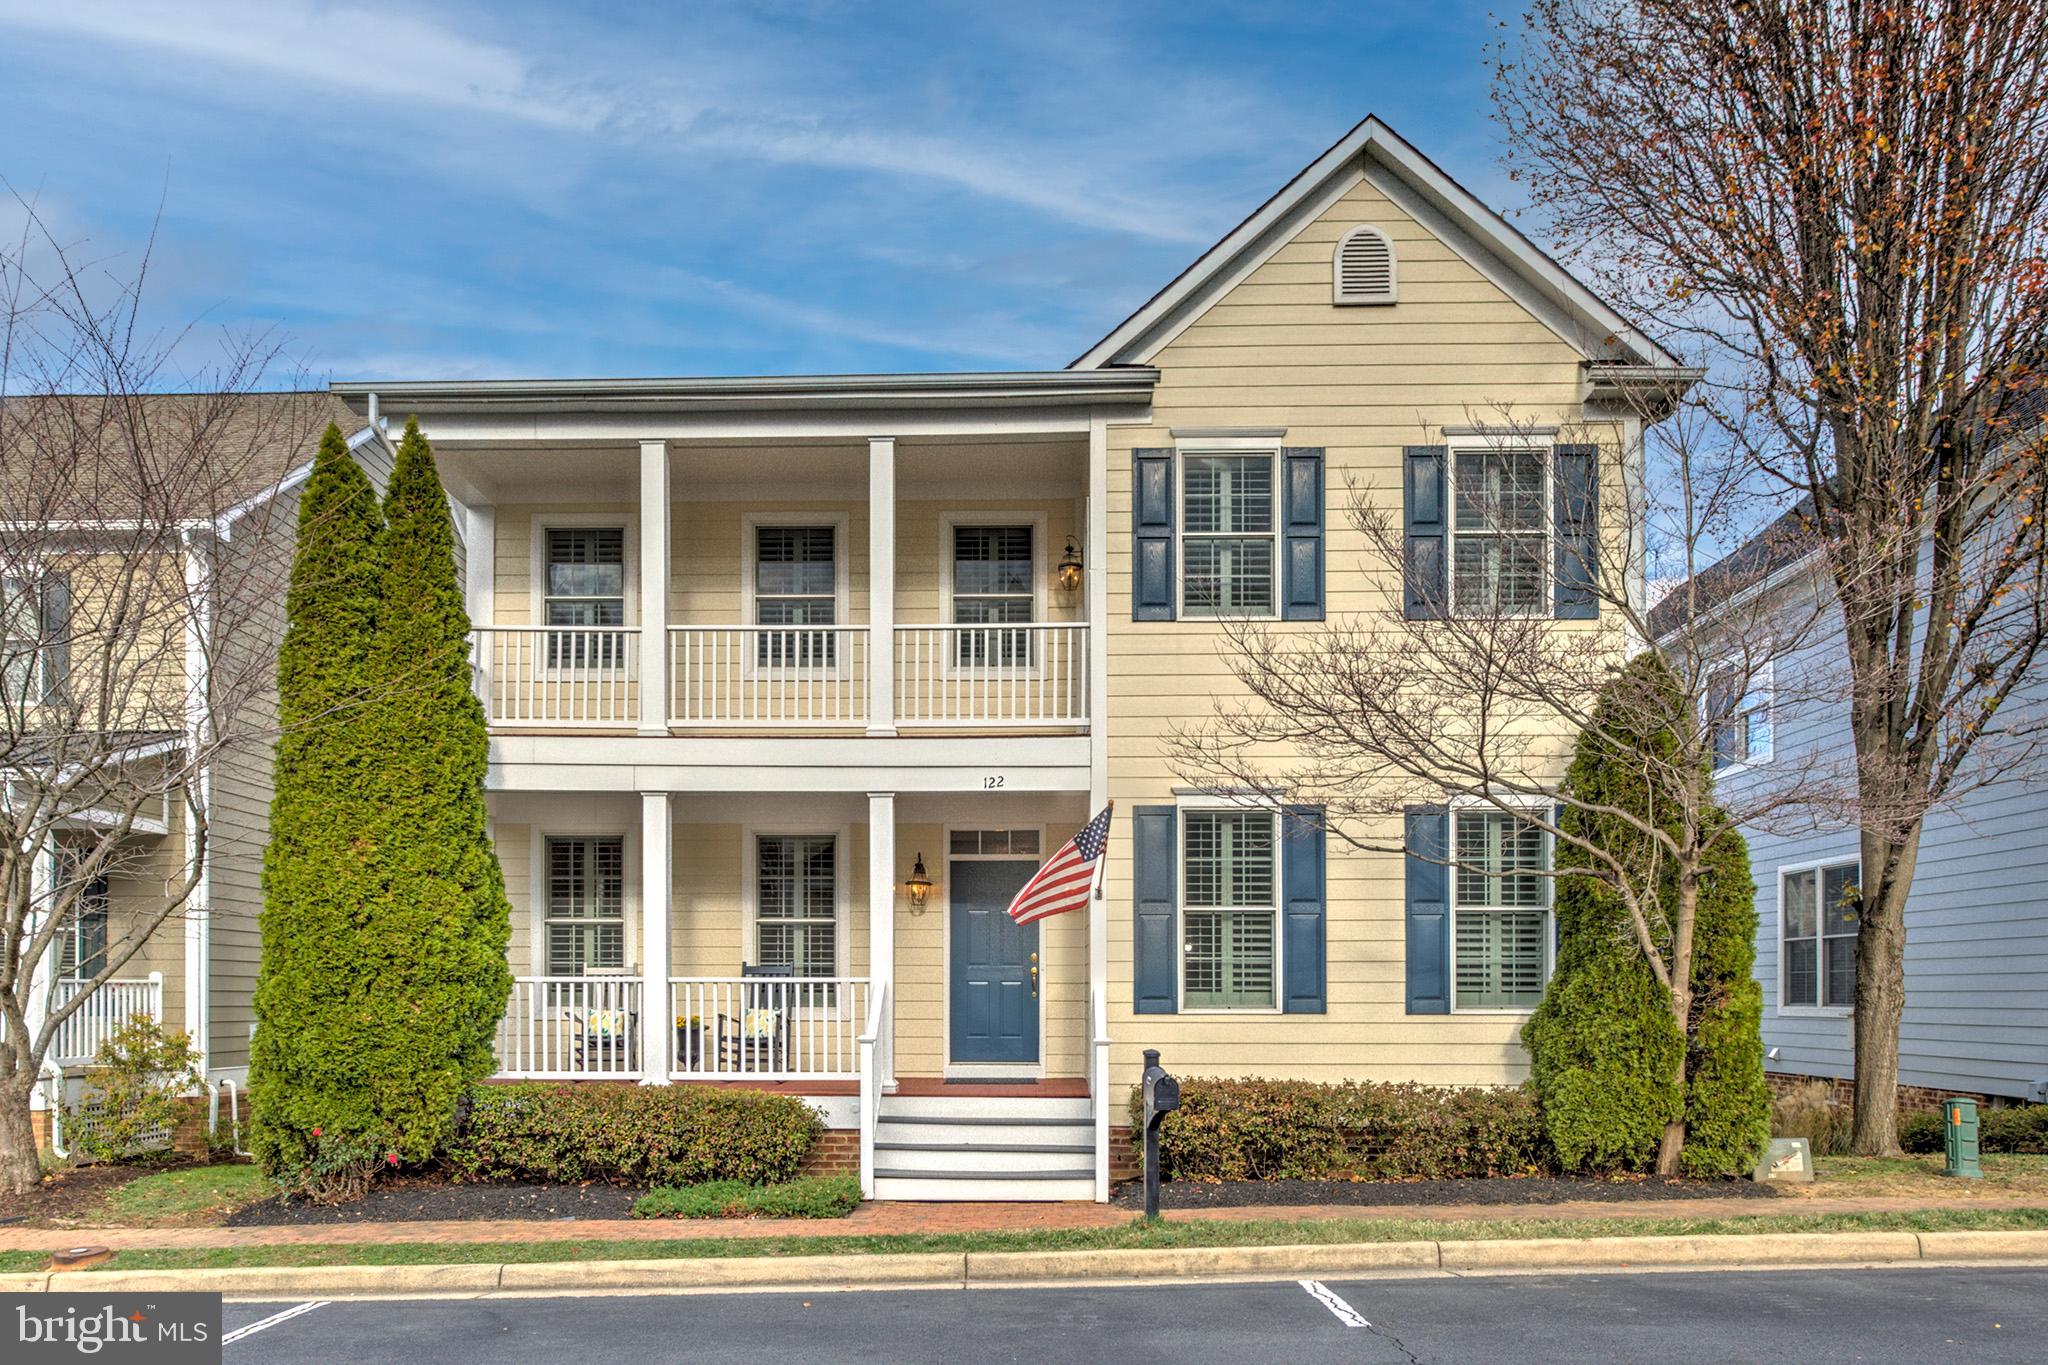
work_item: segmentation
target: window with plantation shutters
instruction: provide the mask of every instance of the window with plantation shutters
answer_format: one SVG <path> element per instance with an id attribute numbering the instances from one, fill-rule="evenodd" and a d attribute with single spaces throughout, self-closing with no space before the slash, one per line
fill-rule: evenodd
<path id="1" fill-rule="evenodd" d="M 1361 226 L 1346 233 L 1336 246 L 1333 261 L 1333 302 L 1339 305 L 1390 305 L 1396 301 L 1396 259 L 1392 241 L 1377 227 Z"/>
<path id="2" fill-rule="evenodd" d="M 549 838 L 546 845 L 547 879 L 544 931 L 547 975 L 576 977 L 590 971 L 621 971 L 625 966 L 624 844 L 622 837 Z"/>
<path id="3" fill-rule="evenodd" d="M 1274 458 L 1269 454 L 1248 455 L 1189 455 L 1183 458 L 1181 520 L 1183 571 L 1182 612 L 1187 617 L 1266 616 L 1275 611 Z"/>
<path id="4" fill-rule="evenodd" d="M 1455 452 L 1452 462 L 1451 584 L 1454 609 L 1462 616 L 1543 615 L 1548 609 L 1551 565 L 1545 452 L 1538 450 L 1485 449 Z"/>
<path id="5" fill-rule="evenodd" d="M 1192 1009 L 1272 1009 L 1276 1002 L 1275 924 L 1277 902 L 1275 816 L 1271 811 L 1232 810 L 1191 810 L 1183 812 L 1183 1006 Z"/>
<path id="6" fill-rule="evenodd" d="M 1032 622 L 1035 606 L 1033 583 L 1034 546 L 1032 525 L 970 526 L 954 526 L 951 597 L 954 623 L 973 627 Z M 1032 632 L 988 629 L 957 631 L 955 663 L 961 667 L 1026 666 L 1031 663 Z"/>
<path id="7" fill-rule="evenodd" d="M 836 529 L 832 526 L 762 526 L 755 527 L 754 600 L 758 626 L 828 626 L 837 623 L 837 558 Z M 830 667 L 836 664 L 836 637 L 833 631 L 762 631 L 757 635 L 756 666 Z"/>
<path id="8" fill-rule="evenodd" d="M 544 623 L 550 626 L 579 628 L 549 633 L 548 658 L 550 667 L 618 667 L 624 663 L 625 637 L 615 629 L 625 625 L 625 535 L 623 527 L 549 527 L 545 534 Z"/>
<path id="9" fill-rule="evenodd" d="M 1531 1010 L 1541 1001 L 1549 969 L 1549 890 L 1547 837 L 1539 827 L 1496 810 L 1456 812 L 1453 886 L 1453 1008 L 1464 1010 Z"/>
<path id="10" fill-rule="evenodd" d="M 755 963 L 764 966 L 789 966 L 798 977 L 833 977 L 837 971 L 837 845 L 833 835 L 809 836 L 759 836 L 756 843 Z"/>

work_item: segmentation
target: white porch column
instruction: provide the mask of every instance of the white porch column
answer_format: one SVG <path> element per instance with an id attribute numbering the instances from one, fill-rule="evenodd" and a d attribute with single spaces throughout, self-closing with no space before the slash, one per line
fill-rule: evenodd
<path id="1" fill-rule="evenodd" d="M 893 986 L 895 961 L 895 793 L 871 792 L 868 797 L 869 925 L 869 974 L 871 991 L 888 991 L 888 1006 L 883 1015 L 877 1049 L 883 1090 L 895 1091 L 893 1048 L 895 1002 Z"/>
<path id="2" fill-rule="evenodd" d="M 671 796 L 665 792 L 642 792 L 640 926 L 643 977 L 641 1009 L 641 1084 L 666 1085 L 670 1080 L 670 1040 L 674 1037 L 670 980 L 672 865 L 672 825 Z"/>
<path id="3" fill-rule="evenodd" d="M 463 507 L 464 531 L 465 607 L 473 630 L 495 625 L 495 506 L 487 504 L 470 504 Z M 491 650 L 473 645 L 472 660 L 479 694 L 488 720 L 492 714 L 492 665 Z"/>
<path id="4" fill-rule="evenodd" d="M 30 861 L 30 909 L 23 936 L 24 941 L 34 936 L 42 926 L 54 898 L 55 866 L 56 852 L 53 840 L 47 840 L 44 850 Z M 31 1041 L 43 1026 L 58 953 L 57 945 L 53 945 L 34 965 L 29 995 L 25 1003 L 25 1027 Z"/>
<path id="5" fill-rule="evenodd" d="M 895 438 L 880 437 L 869 440 L 869 557 L 870 683 L 868 735 L 895 735 L 894 656 L 894 600 L 896 535 Z"/>
<path id="6" fill-rule="evenodd" d="M 1089 802 L 1085 818 L 1092 818 L 1108 801 L 1108 728 L 1105 722 L 1107 695 L 1107 452 L 1105 419 L 1094 415 L 1089 428 L 1089 474 L 1084 550 L 1087 631 L 1086 694 L 1090 763 Z M 1106 1020 L 1108 985 L 1108 916 L 1100 878 L 1087 909 L 1088 965 L 1091 997 L 1105 1003 L 1104 1033 L 1091 1037 L 1091 1093 L 1094 1127 L 1096 1203 L 1109 1200 L 1110 1046 Z M 1093 1033 L 1096 1024 L 1092 1016 L 1086 1026 Z"/>
<path id="7" fill-rule="evenodd" d="M 659 439 L 640 442 L 639 561 L 639 734 L 667 735 L 670 699 L 667 671 L 670 580 L 670 474 L 667 444 Z"/>

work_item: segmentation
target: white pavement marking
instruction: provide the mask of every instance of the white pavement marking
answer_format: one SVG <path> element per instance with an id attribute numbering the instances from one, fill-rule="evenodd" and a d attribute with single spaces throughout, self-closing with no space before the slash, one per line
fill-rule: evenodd
<path id="1" fill-rule="evenodd" d="M 1371 1327 L 1370 1323 L 1339 1296 L 1317 1280 L 1302 1280 L 1298 1283 L 1312 1297 L 1320 1303 L 1343 1324 L 1350 1327 Z"/>
<path id="2" fill-rule="evenodd" d="M 244 1326 L 222 1336 L 222 1345 L 230 1344 L 323 1306 L 330 1301 L 308 1301 Z"/>

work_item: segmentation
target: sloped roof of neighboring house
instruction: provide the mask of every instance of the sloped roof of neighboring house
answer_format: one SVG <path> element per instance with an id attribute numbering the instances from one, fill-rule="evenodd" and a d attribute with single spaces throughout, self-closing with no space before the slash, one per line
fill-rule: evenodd
<path id="1" fill-rule="evenodd" d="M 1525 236 L 1375 116 L 1366 117 L 1160 291 L 1071 364 L 1077 370 L 1147 362 L 1168 341 L 1320 213 L 1361 175 L 1407 210 L 1435 222 L 1446 242 L 1592 361 L 1626 369 L 1686 373 L 1678 360 L 1634 327 Z"/>
<path id="2" fill-rule="evenodd" d="M 215 520 L 280 488 L 310 462 L 330 422 L 349 433 L 362 425 L 346 404 L 324 390 L 244 393 L 86 394 L 10 396 L 0 402 L 0 518 L 61 523 L 119 523 L 140 517 Z"/>
<path id="3" fill-rule="evenodd" d="M 1685 623 L 1688 582 L 1702 617 L 1771 579 L 1777 573 L 1808 559 L 1819 548 L 1808 522 L 1812 503 L 1804 498 L 1799 504 L 1778 516 L 1733 551 L 1686 580 L 1675 583 L 1648 613 L 1650 636 L 1661 641 Z"/>

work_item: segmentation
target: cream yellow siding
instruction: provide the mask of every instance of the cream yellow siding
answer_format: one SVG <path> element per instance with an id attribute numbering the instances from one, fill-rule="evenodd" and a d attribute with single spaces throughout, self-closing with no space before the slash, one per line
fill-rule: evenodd
<path id="1" fill-rule="evenodd" d="M 1131 621 L 1131 450 L 1174 445 L 1173 428 L 1280 427 L 1287 446 L 1321 447 L 1326 458 L 1326 603 L 1330 616 L 1384 611 L 1399 586 L 1398 566 L 1380 561 L 1345 514 L 1352 485 L 1400 516 L 1402 447 L 1442 441 L 1442 428 L 1474 423 L 1580 423 L 1582 357 L 1464 259 L 1368 184 L 1360 183 L 1150 358 L 1160 371 L 1150 425 L 1110 427 L 1107 476 L 1108 694 L 1096 713 L 1108 732 L 1108 780 L 1118 817 L 1108 867 L 1109 996 L 1114 1080 L 1119 1088 L 1136 1080 L 1141 1048 L 1158 1046 L 1179 1073 L 1471 1084 L 1510 1084 L 1527 1074 L 1517 1015 L 1410 1015 L 1405 1012 L 1403 864 L 1398 855 L 1359 852 L 1331 839 L 1327 864 L 1327 1013 L 1133 1014 L 1131 808 L 1172 804 L 1181 779 L 1169 768 L 1164 741 L 1172 726 L 1211 716 L 1216 700 L 1239 696 L 1217 627 L 1198 621 Z M 1383 228 L 1398 252 L 1399 302 L 1391 307 L 1335 307 L 1330 300 L 1331 255 L 1338 237 L 1358 223 Z"/>

